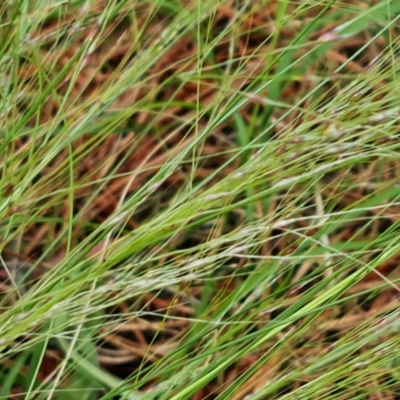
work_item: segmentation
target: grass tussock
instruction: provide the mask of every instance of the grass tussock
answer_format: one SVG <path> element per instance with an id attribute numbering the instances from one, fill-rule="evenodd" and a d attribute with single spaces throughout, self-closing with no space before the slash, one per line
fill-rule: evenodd
<path id="1" fill-rule="evenodd" d="M 0 399 L 11 399 L 250 400 L 275 399 L 395 399 L 399 397 L 399 218 L 400 214 L 399 111 L 399 1 L 184 1 L 79 0 L 70 2 L 17 0 L 0 5 L 0 167 L 1 254 L 0 259 Z"/>

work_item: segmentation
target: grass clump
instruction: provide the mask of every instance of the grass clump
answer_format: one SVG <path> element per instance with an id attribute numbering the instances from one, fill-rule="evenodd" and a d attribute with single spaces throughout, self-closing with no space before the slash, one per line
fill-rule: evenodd
<path id="1" fill-rule="evenodd" d="M 68 2 L 19 0 L 1 5 L 0 81 L 1 85 L 1 228 L 0 399 L 144 399 L 148 400 L 213 399 L 394 399 L 400 395 L 398 356 L 399 334 L 398 313 L 399 150 L 398 1 L 303 1 L 134 2 L 93 0 Z"/>

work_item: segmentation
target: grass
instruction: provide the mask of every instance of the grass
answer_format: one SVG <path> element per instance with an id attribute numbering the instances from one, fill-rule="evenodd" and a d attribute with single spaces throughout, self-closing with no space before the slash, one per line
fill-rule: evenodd
<path id="1" fill-rule="evenodd" d="M 399 343 L 399 174 L 399 1 L 213 1 L 35 1 L 19 0 L 1 5 L 0 43 L 1 225 L 0 399 L 144 399 L 148 400 L 213 399 L 396 399 L 400 396 L 398 347 Z"/>

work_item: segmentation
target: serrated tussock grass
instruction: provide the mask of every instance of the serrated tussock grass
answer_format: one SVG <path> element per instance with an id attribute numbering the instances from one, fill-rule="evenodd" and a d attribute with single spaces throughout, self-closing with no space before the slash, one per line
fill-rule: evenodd
<path id="1" fill-rule="evenodd" d="M 19 0 L 1 5 L 0 44 L 1 228 L 0 399 L 230 399 L 394 399 L 399 396 L 398 241 L 400 207 L 398 29 L 400 1 L 387 1 L 220 1 L 35 1 Z"/>

